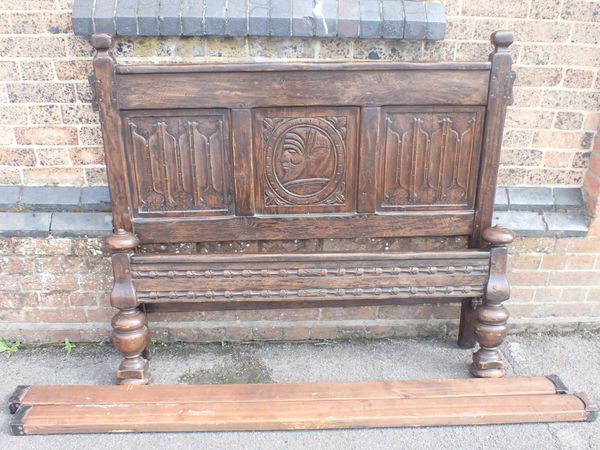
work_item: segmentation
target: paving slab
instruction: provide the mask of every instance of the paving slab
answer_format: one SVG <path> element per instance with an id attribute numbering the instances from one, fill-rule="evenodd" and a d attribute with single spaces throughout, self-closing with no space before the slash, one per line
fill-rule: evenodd
<path id="1" fill-rule="evenodd" d="M 151 364 L 156 384 L 193 383 L 351 381 L 401 379 L 468 378 L 469 351 L 457 348 L 453 339 L 414 339 L 362 340 L 313 343 L 213 344 L 170 344 L 165 347 L 159 346 Z M 596 449 L 600 440 L 600 422 L 490 426 L 269 432 L 175 433 L 124 434 L 120 435 L 70 435 L 14 437 L 8 434 L 9 412 L 4 407 L 0 415 L 0 447 L 28 450 L 54 448 L 63 450 L 97 448 L 104 448 L 225 449 L 417 449 L 438 450 L 442 448 L 499 450 L 510 449 Z M 596 381 L 600 368 L 600 334 L 584 332 L 570 335 L 510 335 L 501 349 L 508 362 L 508 376 L 531 376 L 557 374 L 571 391 L 585 391 L 592 399 L 600 400 L 600 384 Z M 78 345 L 69 357 L 61 347 L 50 347 L 21 350 L 9 359 L 0 357 L 0 396 L 5 402 L 17 384 L 111 384 L 113 371 L 121 359 L 111 345 Z"/>
<path id="2" fill-rule="evenodd" d="M 428 40 L 443 40 L 446 32 L 446 22 L 444 6 L 440 3 L 430 3 L 425 3 L 427 22 L 427 30 L 425 38 Z"/>
<path id="3" fill-rule="evenodd" d="M 116 0 L 105 0 L 107 1 L 95 2 L 94 11 L 94 17 L 95 33 L 107 33 L 113 35 L 115 34 L 115 22 L 114 18 L 115 4 Z"/>
<path id="4" fill-rule="evenodd" d="M 158 4 L 153 0 L 138 0 L 137 13 L 137 22 L 138 24 L 137 31 L 139 35 L 148 36 L 158 36 L 160 33 L 160 26 L 158 18 Z"/>
<path id="5" fill-rule="evenodd" d="M 262 0 L 248 0 L 248 12 L 247 16 L 248 20 L 248 27 L 247 34 L 253 36 L 268 36 L 270 24 L 269 21 L 269 3 Z M 247 11 L 242 11 L 245 16 Z M 242 36 L 246 34 L 242 32 Z"/>
<path id="6" fill-rule="evenodd" d="M 360 38 L 369 39 L 378 38 L 382 36 L 382 23 L 380 3 L 378 0 L 361 0 L 359 4 L 360 6 Z"/>
<path id="7" fill-rule="evenodd" d="M 271 2 L 270 19 L 270 34 L 273 36 L 277 36 L 286 37 L 291 35 L 291 27 L 292 7 L 290 2 L 281 2 L 277 1 L 275 2 Z"/>
<path id="8" fill-rule="evenodd" d="M 207 34 L 211 35 L 226 36 L 226 13 L 227 7 L 226 0 L 214 0 L 205 3 L 204 16 L 205 30 Z"/>
<path id="9" fill-rule="evenodd" d="M 383 0 L 382 4 L 383 22 L 383 37 L 391 37 L 404 36 L 405 15 L 404 10 L 404 5 L 396 0 Z"/>
<path id="10" fill-rule="evenodd" d="M 195 0 L 182 0 L 182 36 L 202 36 L 204 33 L 204 23 L 203 25 L 204 8 L 203 3 Z"/>
<path id="11" fill-rule="evenodd" d="M 296 37 L 308 37 L 313 36 L 314 33 L 312 20 L 313 0 L 296 0 L 292 2 L 292 35 Z"/>
<path id="12" fill-rule="evenodd" d="M 93 18 L 94 0 L 78 0 L 74 2 L 72 12 L 72 19 L 74 34 L 87 36 L 93 34 L 94 30 Z"/>
<path id="13" fill-rule="evenodd" d="M 179 0 L 175 1 L 171 0 L 172 1 L 161 1 L 159 4 L 159 28 L 161 36 L 172 36 L 181 34 L 180 9 L 180 4 Z"/>

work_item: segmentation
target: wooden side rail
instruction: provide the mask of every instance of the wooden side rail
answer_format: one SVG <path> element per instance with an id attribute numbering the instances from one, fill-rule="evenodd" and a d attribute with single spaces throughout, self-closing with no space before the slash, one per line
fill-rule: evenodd
<path id="1" fill-rule="evenodd" d="M 482 297 L 489 270 L 489 252 L 481 251 L 431 253 L 385 253 L 337 254 L 327 253 L 240 255 L 219 256 L 193 255 L 168 256 L 158 255 L 133 255 L 131 262 L 131 274 L 138 301 L 142 303 L 173 302 L 219 303 L 242 303 L 246 301 L 268 301 L 305 302 L 326 306 L 328 300 L 367 300 L 390 299 Z"/>
<path id="2" fill-rule="evenodd" d="M 61 387 L 40 385 L 33 386 L 19 385 L 9 398 L 9 410 L 12 415 L 22 406 L 45 405 L 69 405 L 81 403 L 101 405 L 115 404 L 122 400 L 122 394 L 127 391 L 127 404 L 134 404 L 182 402 L 182 403 L 219 402 L 253 402 L 278 400 L 282 401 L 307 400 L 389 399 L 497 396 L 566 394 L 567 390 L 561 380 L 554 375 L 543 377 L 515 377 L 490 380 L 478 379 L 445 379 L 366 382 L 361 383 L 351 382 L 292 383 L 283 385 L 279 384 L 199 385 L 160 385 L 140 386 L 135 388 L 110 385 L 87 386 L 75 385 L 66 385 Z"/>
<path id="3" fill-rule="evenodd" d="M 363 382 L 250 385 L 62 386 L 21 386 L 10 399 L 10 407 L 14 414 L 9 426 L 14 435 L 73 433 L 99 433 L 263 430 L 279 430 L 488 424 L 593 421 L 597 415 L 597 406 L 584 394 L 567 394 L 560 383 L 555 383 L 556 378 L 532 377 L 488 380 L 367 381 Z"/>

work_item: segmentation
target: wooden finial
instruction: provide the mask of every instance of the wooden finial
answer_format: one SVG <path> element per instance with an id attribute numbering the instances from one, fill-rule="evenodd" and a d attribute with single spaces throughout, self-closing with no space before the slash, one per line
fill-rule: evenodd
<path id="1" fill-rule="evenodd" d="M 120 228 L 117 232 L 111 235 L 106 238 L 106 245 L 108 249 L 112 250 L 121 251 L 128 250 L 136 248 L 139 244 L 139 240 L 135 234 L 121 229 Z"/>
<path id="2" fill-rule="evenodd" d="M 91 43 L 94 48 L 98 51 L 106 51 L 110 50 L 113 46 L 115 42 L 113 36 L 103 33 L 100 33 L 91 35 Z"/>
<path id="3" fill-rule="evenodd" d="M 502 51 L 508 51 L 508 47 L 512 44 L 514 40 L 514 36 L 512 31 L 502 30 L 494 32 L 491 36 L 491 41 L 495 48 L 495 51 L 499 52 Z"/>
<path id="4" fill-rule="evenodd" d="M 514 232 L 509 229 L 508 229 L 498 225 L 490 228 L 485 229 L 482 234 L 482 238 L 486 241 L 493 245 L 505 245 L 509 244 L 514 241 L 515 236 Z"/>

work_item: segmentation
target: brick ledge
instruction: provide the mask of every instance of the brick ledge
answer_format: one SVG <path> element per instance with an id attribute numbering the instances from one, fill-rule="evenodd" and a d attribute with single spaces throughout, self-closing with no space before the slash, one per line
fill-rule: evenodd
<path id="1" fill-rule="evenodd" d="M 73 187 L 0 186 L 0 225 L 0 236 L 41 237 L 51 235 L 59 237 L 77 237 L 82 236 L 97 237 L 106 236 L 112 232 L 112 223 L 110 213 L 110 202 L 107 186 L 77 188 Z M 588 222 L 584 210 L 584 205 L 580 188 L 542 188 L 538 187 L 510 188 L 497 188 L 494 222 L 512 229 L 520 236 L 543 236 L 576 237 L 586 236 L 588 232 Z"/>

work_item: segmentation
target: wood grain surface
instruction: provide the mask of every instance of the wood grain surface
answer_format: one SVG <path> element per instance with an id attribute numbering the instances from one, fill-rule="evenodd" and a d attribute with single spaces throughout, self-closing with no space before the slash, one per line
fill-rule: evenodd
<path id="1" fill-rule="evenodd" d="M 597 408 L 584 396 L 557 393 L 557 384 L 546 377 L 531 377 L 494 380 L 449 380 L 397 381 L 255 385 L 133 386 L 42 386 L 20 387 L 11 400 L 19 403 L 11 422 L 12 434 L 100 433 L 259 430 L 278 430 L 494 424 L 590 420 Z"/>

